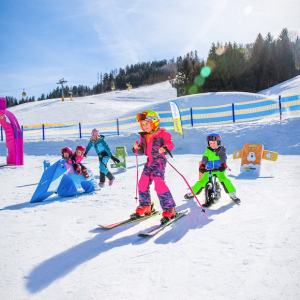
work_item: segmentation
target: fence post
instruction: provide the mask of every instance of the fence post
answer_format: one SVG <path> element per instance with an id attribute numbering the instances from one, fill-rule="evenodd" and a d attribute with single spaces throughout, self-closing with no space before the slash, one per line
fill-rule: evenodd
<path id="1" fill-rule="evenodd" d="M 119 120 L 117 118 L 116 122 L 117 120 L 117 133 L 119 136 Z"/>
<path id="2" fill-rule="evenodd" d="M 23 140 L 23 125 L 21 125 L 21 137 Z"/>
<path id="3" fill-rule="evenodd" d="M 235 122 L 235 116 L 234 103 L 232 103 L 232 114 L 233 122 Z"/>
<path id="4" fill-rule="evenodd" d="M 279 95 L 279 107 L 280 121 L 282 120 L 282 112 L 281 99 L 281 95 Z"/>
<path id="5" fill-rule="evenodd" d="M 192 127 L 193 125 L 193 111 L 191 106 L 190 110 L 191 124 Z"/>
<path id="6" fill-rule="evenodd" d="M 3 127 L 1 125 L 1 141 L 3 141 Z"/>
<path id="7" fill-rule="evenodd" d="M 14 126 L 14 131 L 15 139 L 17 139 L 17 126 Z"/>
<path id="8" fill-rule="evenodd" d="M 81 127 L 81 123 L 79 123 L 79 134 L 80 140 L 82 138 Z"/>
<path id="9" fill-rule="evenodd" d="M 42 124 L 42 130 L 43 136 L 43 140 L 45 140 L 45 131 L 44 124 Z"/>

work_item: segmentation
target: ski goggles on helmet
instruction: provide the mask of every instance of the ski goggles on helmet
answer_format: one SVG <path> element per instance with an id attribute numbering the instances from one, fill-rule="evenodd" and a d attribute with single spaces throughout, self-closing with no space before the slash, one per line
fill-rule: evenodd
<path id="1" fill-rule="evenodd" d="M 221 136 L 207 136 L 206 140 L 209 141 L 217 141 L 221 139 Z"/>
<path id="2" fill-rule="evenodd" d="M 151 120 L 158 120 L 160 119 L 156 116 L 149 116 L 145 113 L 139 113 L 138 115 L 137 113 L 136 120 L 136 121 Z"/>

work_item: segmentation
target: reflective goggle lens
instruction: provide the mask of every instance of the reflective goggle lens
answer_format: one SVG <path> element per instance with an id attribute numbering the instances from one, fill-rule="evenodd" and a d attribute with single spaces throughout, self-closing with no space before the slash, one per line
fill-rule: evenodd
<path id="1" fill-rule="evenodd" d="M 148 116 L 148 114 L 144 113 L 139 113 L 141 114 L 137 114 L 136 119 L 136 121 L 151 120 L 158 120 L 160 119 L 156 116 L 150 117 L 152 116 Z"/>
<path id="2" fill-rule="evenodd" d="M 146 119 L 146 114 L 144 113 L 139 113 L 138 115 L 137 113 L 136 120 L 137 121 L 147 120 Z"/>
<path id="3" fill-rule="evenodd" d="M 209 136 L 205 139 L 207 139 L 207 141 L 216 141 L 220 139 L 221 139 L 221 137 Z"/>

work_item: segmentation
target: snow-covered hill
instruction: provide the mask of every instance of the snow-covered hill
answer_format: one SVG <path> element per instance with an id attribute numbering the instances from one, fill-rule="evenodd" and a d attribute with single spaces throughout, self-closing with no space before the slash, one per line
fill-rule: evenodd
<path id="1" fill-rule="evenodd" d="M 30 125 L 81 122 L 97 122 L 135 115 L 142 107 L 143 109 L 150 108 L 159 111 L 170 111 L 169 100 L 175 101 L 178 104 L 180 109 L 195 107 L 214 106 L 234 103 L 247 102 L 272 97 L 276 103 L 278 94 L 287 94 L 300 92 L 300 76 L 296 77 L 270 89 L 259 93 L 231 92 L 205 93 L 180 97 L 176 97 L 176 89 L 172 87 L 168 81 L 149 86 L 123 91 L 115 91 L 103 94 L 77 98 L 73 98 L 72 102 L 68 97 L 64 102 L 59 99 L 54 99 L 34 102 L 25 104 L 10 108 L 10 111 L 16 115 L 20 124 L 25 126 Z"/>
<path id="2" fill-rule="evenodd" d="M 267 89 L 260 92 L 258 93 L 261 94 L 269 96 L 273 96 L 289 94 L 300 93 L 300 75 L 296 77 L 281 83 L 268 89 Z"/>
<path id="3" fill-rule="evenodd" d="M 20 124 L 25 126 L 29 125 L 44 124 L 68 123 L 77 122 L 99 122 L 101 121 L 115 119 L 135 108 L 142 107 L 149 103 L 158 102 L 176 97 L 176 89 L 172 88 L 169 82 L 165 82 L 140 88 L 122 91 L 115 91 L 97 95 L 75 98 L 72 101 L 68 98 L 61 102 L 61 98 L 48 100 L 38 101 L 10 108 L 11 112 L 16 115 Z"/>
<path id="4" fill-rule="evenodd" d="M 205 135 L 212 132 L 220 133 L 228 154 L 228 164 L 232 170 L 226 173 L 234 185 L 242 202 L 240 206 L 233 204 L 225 193 L 219 203 L 207 210 L 209 218 L 205 216 L 196 202 L 192 200 L 186 201 L 182 196 L 188 191 L 184 179 L 167 165 L 166 180 L 177 204 L 177 210 L 190 208 L 190 213 L 150 240 L 137 237 L 138 232 L 159 223 L 159 216 L 109 231 L 96 230 L 97 223 L 105 224 L 124 219 L 135 210 L 136 158 L 130 150 L 138 134 L 105 138 L 113 150 L 117 146 L 127 146 L 128 155 L 128 172 L 114 172 L 116 179 L 113 186 L 104 188 L 96 193 L 66 198 L 55 196 L 40 203 L 28 203 L 43 173 L 43 162 L 46 158 L 52 163 L 59 159 L 61 147 L 68 146 L 87 145 L 88 139 L 75 140 L 24 142 L 25 166 L 0 168 L 0 231 L 1 235 L 0 290 L 0 299 L 200 299 L 300 299 L 299 278 L 300 274 L 299 241 L 300 224 L 299 213 L 300 207 L 298 186 L 300 177 L 300 117 L 295 115 L 280 122 L 277 118 L 218 126 L 204 126 L 184 129 L 184 138 L 177 133 L 172 132 L 175 148 L 169 161 L 192 185 L 197 181 L 199 160 L 206 147 Z M 124 114 L 132 114 L 150 104 L 158 110 L 163 110 L 166 100 L 174 98 L 174 89 L 160 83 L 154 93 L 153 87 L 140 88 L 140 92 L 145 94 L 145 101 L 141 103 L 136 90 L 120 92 L 122 100 L 104 98 L 92 100 L 88 97 L 73 102 L 54 100 L 37 103 L 21 105 L 12 110 L 22 124 L 54 123 L 71 122 L 70 111 L 75 122 L 81 121 L 84 116 L 93 121 L 95 113 L 108 120 Z M 257 178 L 242 177 L 239 170 L 240 161 L 232 159 L 232 151 L 242 148 L 245 142 L 264 144 L 265 149 L 279 152 L 278 162 L 263 161 L 261 175 Z M 98 160 L 92 149 L 85 163 L 99 179 Z M 182 103 L 196 99 L 197 106 L 201 106 L 201 97 L 191 96 L 178 101 Z M 202 95 L 210 105 L 217 105 L 215 95 Z M 0 163 L 4 161 L 5 144 L 0 142 Z M 161 208 L 152 186 L 151 192 L 156 208 Z M 139 157 L 138 161 L 140 174 L 146 157 Z M 227 99 L 224 94 L 223 101 L 232 101 L 232 94 Z M 242 98 L 241 93 L 237 93 L 235 102 Z M 100 96 L 113 97 L 113 92 Z M 200 194 L 199 201 L 204 202 L 204 195 Z M 50 107 L 41 107 L 48 102 Z M 151 99 L 151 93 L 157 95 Z"/>

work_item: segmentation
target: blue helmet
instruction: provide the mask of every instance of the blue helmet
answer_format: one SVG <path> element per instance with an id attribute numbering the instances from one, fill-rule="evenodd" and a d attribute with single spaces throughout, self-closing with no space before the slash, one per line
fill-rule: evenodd
<path id="1" fill-rule="evenodd" d="M 208 147 L 209 145 L 209 141 L 217 141 L 218 145 L 221 145 L 221 137 L 220 135 L 215 133 L 212 133 L 208 135 L 206 139 L 208 143 Z"/>

